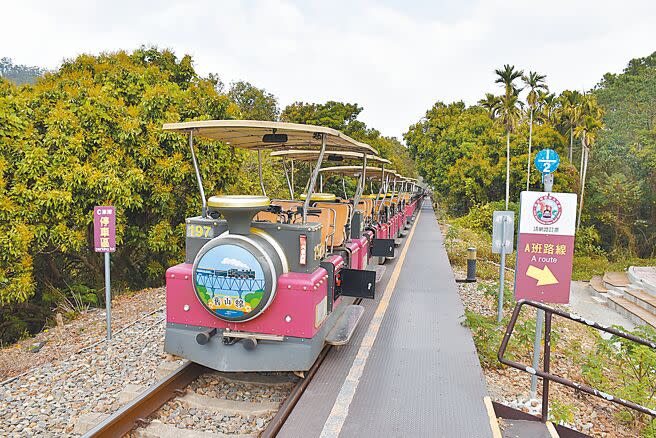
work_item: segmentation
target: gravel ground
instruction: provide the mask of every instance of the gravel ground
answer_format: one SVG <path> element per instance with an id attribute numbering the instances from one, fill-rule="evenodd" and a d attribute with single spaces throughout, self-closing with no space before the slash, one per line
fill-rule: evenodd
<path id="1" fill-rule="evenodd" d="M 263 415 L 233 415 L 223 414 L 187 407 L 177 400 L 172 400 L 153 416 L 160 421 L 181 428 L 210 432 L 219 432 L 229 434 L 256 434 L 262 431 L 276 413 L 271 413 Z M 220 373 L 209 373 L 202 376 L 191 384 L 188 389 L 199 395 L 220 399 L 249 402 L 272 402 L 280 404 L 287 398 L 298 379 L 290 373 L 267 373 L 270 374 L 277 374 L 287 382 L 274 385 L 270 385 L 258 383 L 250 383 L 236 382 L 223 378 Z"/>
<path id="2" fill-rule="evenodd" d="M 295 379 L 290 378 L 289 385 L 271 386 L 256 384 L 250 384 L 228 381 L 211 373 L 202 376 L 191 384 L 190 387 L 195 393 L 211 397 L 237 401 L 260 402 L 264 401 L 282 403 L 293 388 Z"/>
<path id="3" fill-rule="evenodd" d="M 144 291 L 138 299 L 132 298 L 125 301 L 125 309 L 117 299 L 115 311 L 131 321 L 141 320 L 113 337 L 110 343 L 103 342 L 77 354 L 70 352 L 82 346 L 76 342 L 75 348 L 65 348 L 67 355 L 59 352 L 53 355 L 51 362 L 46 362 L 40 352 L 39 357 L 34 359 L 36 366 L 28 367 L 26 374 L 13 381 L 0 386 L 0 436 L 41 436 L 48 437 L 71 436 L 76 417 L 83 413 L 96 412 L 110 413 L 118 408 L 117 396 L 125 384 L 149 385 L 155 382 L 155 370 L 166 356 L 162 351 L 164 330 L 164 309 L 151 314 L 154 301 L 156 309 L 163 304 L 163 289 Z M 75 324 L 80 327 L 86 326 L 86 332 L 92 334 L 75 337 L 89 341 L 102 339 L 104 320 L 92 315 L 78 319 Z M 146 310 L 138 310 L 140 303 L 147 303 Z"/>
<path id="4" fill-rule="evenodd" d="M 249 434 L 258 433 L 264 429 L 270 420 L 274 417 L 275 413 L 257 416 L 225 415 L 199 409 L 189 409 L 182 405 L 179 401 L 173 400 L 162 407 L 162 408 L 155 417 L 159 420 L 179 428 L 189 429 L 208 432 L 219 432 L 229 434 Z"/>
<path id="5" fill-rule="evenodd" d="M 106 330 L 104 309 L 91 309 L 73 320 L 65 323 L 63 327 L 48 327 L 42 332 L 31 338 L 25 339 L 11 346 L 0 349 L 0 381 L 19 375 L 24 372 L 32 370 L 36 366 L 44 365 L 48 363 L 55 363 L 60 360 L 66 360 L 82 348 L 104 339 Z M 117 331 L 135 321 L 141 316 L 163 308 L 165 301 L 164 287 L 155 289 L 146 289 L 137 293 L 127 293 L 114 298 L 112 302 L 112 324 L 113 330 Z"/>

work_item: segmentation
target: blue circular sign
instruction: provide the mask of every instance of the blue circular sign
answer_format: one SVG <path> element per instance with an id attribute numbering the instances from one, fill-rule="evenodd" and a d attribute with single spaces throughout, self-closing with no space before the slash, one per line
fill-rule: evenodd
<path id="1" fill-rule="evenodd" d="M 559 165 L 560 161 L 560 157 L 554 150 L 550 149 L 543 149 L 537 153 L 534 162 L 537 169 L 543 174 L 552 173 L 556 171 Z"/>

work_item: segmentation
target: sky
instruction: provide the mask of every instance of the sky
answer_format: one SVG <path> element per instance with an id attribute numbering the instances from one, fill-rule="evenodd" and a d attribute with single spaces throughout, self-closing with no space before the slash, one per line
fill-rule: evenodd
<path id="1" fill-rule="evenodd" d="M 3 4 L 0 19 L 0 57 L 8 56 L 16 63 L 56 69 L 62 60 L 81 54 L 137 48 L 143 44 L 173 49 L 178 55 L 191 54 L 199 74 L 217 73 L 225 84 L 243 79 L 276 95 L 282 107 L 295 101 L 322 102 L 333 100 L 356 103 L 365 108 L 359 118 L 385 135 L 399 137 L 437 101 L 448 102 L 462 100 L 472 105 L 488 92 L 500 93 L 500 87 L 494 84 L 494 70 L 507 63 L 546 75 L 551 91 L 591 89 L 606 72 L 621 72 L 628 60 L 656 52 L 656 1 L 554 0 L 542 3 L 523 0 L 361 0 L 333 0 L 329 1 L 291 0 L 106 1 L 76 0 L 41 1 L 23 0 Z"/>

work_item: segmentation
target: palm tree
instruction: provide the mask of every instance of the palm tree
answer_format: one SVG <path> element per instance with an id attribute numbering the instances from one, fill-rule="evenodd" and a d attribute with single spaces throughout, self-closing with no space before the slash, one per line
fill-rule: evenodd
<path id="1" fill-rule="evenodd" d="M 494 82 L 503 84 L 504 88 L 504 94 L 499 97 L 499 104 L 497 112 L 506 130 L 506 188 L 505 205 L 507 210 L 509 206 L 510 166 L 510 133 L 514 130 L 521 115 L 518 106 L 519 101 L 518 96 L 522 88 L 517 88 L 514 84 L 515 80 L 522 77 L 523 71 L 519 70 L 515 70 L 515 67 L 505 63 L 502 69 L 496 69 L 495 72 L 498 77 Z"/>
<path id="2" fill-rule="evenodd" d="M 536 119 L 544 123 L 550 123 L 554 125 L 556 124 L 556 115 L 558 102 L 554 93 L 549 93 L 548 91 L 538 90 L 538 108 L 536 114 Z"/>
<path id="3" fill-rule="evenodd" d="M 497 114 L 499 105 L 499 97 L 498 97 L 491 93 L 486 93 L 485 98 L 478 101 L 479 105 L 480 105 L 488 111 L 490 118 L 494 120 Z"/>
<path id="4" fill-rule="evenodd" d="M 577 219 L 577 232 L 580 227 L 582 211 L 584 200 L 585 187 L 589 155 L 590 150 L 594 144 L 598 136 L 599 131 L 603 128 L 602 115 L 603 117 L 603 110 L 598 104 L 594 95 L 583 95 L 580 100 L 579 110 L 581 115 L 580 123 L 576 127 L 574 131 L 575 136 L 581 139 L 582 151 L 582 161 L 580 173 L 581 188 L 580 193 L 578 218 Z"/>
<path id="5" fill-rule="evenodd" d="M 570 132 L 570 143 L 568 157 L 570 162 L 573 160 L 573 144 L 574 132 L 581 119 L 580 103 L 582 95 L 578 91 L 564 90 L 559 98 L 561 105 L 561 110 L 560 110 L 562 118 L 566 121 Z"/>
<path id="6" fill-rule="evenodd" d="M 529 72 L 529 76 L 522 76 L 522 79 L 529 89 L 527 97 L 527 101 L 530 113 L 529 136 L 528 150 L 527 169 L 527 174 L 526 189 L 528 192 L 530 185 L 530 176 L 532 144 L 532 133 L 534 112 L 539 101 L 539 96 L 538 92 L 543 90 L 547 91 L 548 89 L 545 83 L 546 75 L 542 75 L 535 72 Z"/>

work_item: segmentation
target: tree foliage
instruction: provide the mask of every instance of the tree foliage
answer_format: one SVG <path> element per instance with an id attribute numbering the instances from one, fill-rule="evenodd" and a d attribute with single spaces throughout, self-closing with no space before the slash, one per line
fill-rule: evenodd
<path id="1" fill-rule="evenodd" d="M 462 102 L 447 104 L 438 101 L 426 114 L 422 120 L 411 126 L 404 137 L 420 173 L 444 199 L 452 212 L 457 215 L 464 215 L 474 206 L 504 199 L 505 183 L 505 126 L 502 119 L 491 119 L 489 110 L 478 105 L 468 107 Z M 528 126 L 524 123 L 510 135 L 511 159 L 510 182 L 512 200 L 518 199 L 524 181 L 527 156 Z M 535 148 L 553 148 L 562 154 L 565 149 L 565 141 L 562 135 L 549 124 L 534 125 L 533 142 Z M 554 190 L 571 190 L 575 187 L 576 171 L 570 163 L 561 163 Z M 531 175 L 531 185 L 536 188 L 540 181 L 540 176 L 535 170 Z"/>
<path id="2" fill-rule="evenodd" d="M 599 132 L 596 146 L 592 154 L 590 169 L 591 181 L 588 202 L 590 213 L 582 218 L 595 226 L 606 239 L 609 249 L 624 248 L 645 257 L 656 255 L 656 123 L 656 53 L 649 56 L 631 60 L 621 74 L 606 74 L 593 92 L 599 103 L 606 110 L 603 119 L 606 128 Z"/>
<path id="3" fill-rule="evenodd" d="M 238 106 L 241 112 L 241 118 L 251 120 L 269 120 L 273 121 L 278 119 L 280 111 L 277 98 L 273 94 L 269 93 L 264 89 L 258 88 L 247 82 L 243 81 L 239 81 L 232 84 L 228 95 Z"/>
<path id="4" fill-rule="evenodd" d="M 39 77 L 43 76 L 46 72 L 46 70 L 42 68 L 34 66 L 18 65 L 14 64 L 10 58 L 5 57 L 0 59 L 0 77 L 10 81 L 17 85 L 28 84 L 34 84 Z"/>
<path id="5" fill-rule="evenodd" d="M 213 81 L 201 78 L 194 71 L 190 57 L 177 58 L 172 52 L 143 48 L 132 53 L 120 52 L 94 56 L 86 55 L 64 62 L 59 71 L 48 75 L 32 87 L 19 90 L 6 83 L 2 84 L 0 102 L 0 167 L 1 171 L 0 200 L 4 207 L 0 216 L 0 233 L 4 241 L 0 248 L 0 304 L 23 302 L 37 289 L 41 298 L 46 290 L 69 290 L 70 285 L 83 284 L 98 288 L 101 284 L 102 262 L 92 249 L 92 206 L 108 203 L 117 206 L 117 251 L 113 257 L 113 272 L 118 284 L 133 286 L 161 284 L 165 268 L 182 257 L 184 217 L 197 212 L 200 203 L 186 139 L 161 130 L 162 123 L 198 119 L 218 119 L 236 117 L 240 111 L 227 95 L 218 94 Z M 204 179 L 208 193 L 220 191 L 236 180 L 242 156 L 230 147 L 198 140 L 201 172 L 212 177 Z"/>

